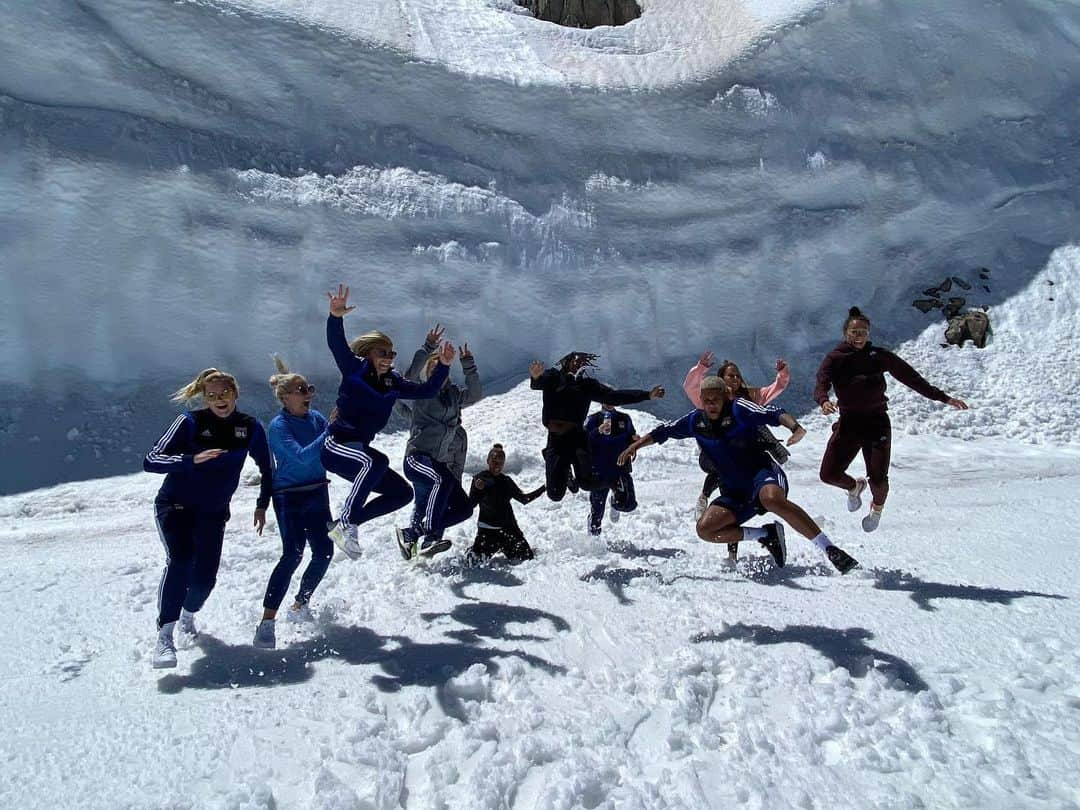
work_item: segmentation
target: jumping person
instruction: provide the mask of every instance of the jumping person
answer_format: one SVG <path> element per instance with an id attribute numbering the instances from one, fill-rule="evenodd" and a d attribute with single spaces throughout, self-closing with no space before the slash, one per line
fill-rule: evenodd
<path id="1" fill-rule="evenodd" d="M 696 525 L 698 536 L 704 541 L 718 543 L 758 541 L 768 550 L 780 568 L 786 561 L 785 529 L 779 521 L 761 527 L 742 527 L 744 523 L 757 514 L 772 513 L 780 517 L 820 548 L 839 571 L 844 574 L 857 565 L 856 561 L 835 545 L 802 508 L 787 498 L 788 482 L 781 468 L 759 446 L 757 432 L 762 425 L 782 425 L 792 432 L 786 444 L 793 445 L 803 438 L 805 431 L 791 415 L 776 406 L 760 406 L 742 397 L 718 376 L 708 376 L 702 380 L 700 389 L 702 406 L 676 421 L 662 425 L 634 442 L 620 455 L 619 462 L 623 464 L 633 460 L 640 448 L 672 439 L 694 438 L 716 467 L 720 479 L 721 495 L 712 502 Z"/>
<path id="2" fill-rule="evenodd" d="M 598 355 L 582 352 L 572 352 L 562 358 L 555 367 L 546 370 L 540 360 L 530 364 L 531 389 L 543 391 L 542 423 L 548 430 L 547 444 L 544 450 L 547 494 L 552 501 L 561 501 L 566 491 L 577 492 L 579 488 L 590 491 L 600 486 L 593 474 L 586 433 L 583 426 L 591 402 L 625 405 L 664 397 L 664 388 L 658 385 L 649 390 L 635 389 L 616 390 L 599 382 L 585 373 L 586 367 L 594 367 Z"/>
<path id="3" fill-rule="evenodd" d="M 585 426 L 594 477 L 600 485 L 590 492 L 590 510 L 588 530 L 591 535 L 601 535 L 603 515 L 611 492 L 609 515 L 612 523 L 617 522 L 621 512 L 633 512 L 637 507 L 631 464 L 619 466 L 618 457 L 637 437 L 634 425 L 629 415 L 616 409 L 614 405 L 604 403 L 601 410 L 590 415 Z"/>
<path id="4" fill-rule="evenodd" d="M 412 499 L 412 489 L 404 479 L 390 468 L 387 457 L 370 446 L 375 435 L 386 426 L 396 400 L 430 398 L 438 393 L 447 377 L 456 350 L 448 341 L 438 348 L 438 360 L 428 380 L 423 383 L 408 382 L 392 368 L 396 356 L 391 338 L 379 331 L 368 332 L 349 343 L 346 339 L 343 318 L 356 307 L 348 305 L 349 288 L 339 284 L 337 292 L 328 292 L 327 342 L 342 376 L 336 404 L 336 417 L 330 423 L 320 457 L 325 468 L 351 482 L 351 487 L 338 520 L 330 530 L 330 538 L 353 560 L 361 555 L 357 527 L 365 522 L 403 507 Z M 367 503 L 371 492 L 379 494 Z"/>
<path id="5" fill-rule="evenodd" d="M 225 526 L 230 517 L 229 503 L 236 490 L 246 457 L 250 455 L 256 462 L 262 477 L 252 525 L 261 536 L 271 495 L 273 467 L 265 432 L 258 420 L 235 409 L 240 388 L 234 376 L 210 367 L 173 395 L 172 400 L 185 404 L 200 396 L 207 407 L 179 414 L 144 458 L 144 471 L 165 474 L 165 479 L 155 499 L 155 517 L 159 535 L 166 550 L 166 563 L 158 593 L 157 639 L 152 660 L 153 668 L 171 668 L 177 665 L 174 631 L 178 623 L 181 633 L 192 638 L 198 634 L 194 619 L 213 589 L 219 567 Z"/>
<path id="6" fill-rule="evenodd" d="M 533 559 L 534 553 L 519 527 L 512 508 L 511 499 L 526 505 L 544 493 L 546 487 L 542 485 L 530 493 L 523 493 L 511 477 L 503 473 L 506 457 L 502 444 L 495 443 L 487 455 L 488 469 L 474 476 L 470 489 L 469 498 L 472 505 L 479 505 L 479 516 L 475 541 L 466 557 L 469 562 L 474 564 L 486 561 L 496 553 L 503 553 L 510 562 L 515 563 Z"/>
<path id="7" fill-rule="evenodd" d="M 430 556 L 448 550 L 452 543 L 444 538 L 444 530 L 471 517 L 473 509 L 461 485 L 467 448 L 467 435 L 461 423 L 462 408 L 481 399 L 482 388 L 474 358 L 466 342 L 460 348 L 460 358 L 467 385 L 463 388 L 446 379 L 437 395 L 430 399 L 416 401 L 411 407 L 400 401 L 397 405 L 411 417 L 410 434 L 405 453 L 404 471 L 415 492 L 413 513 L 410 526 L 396 529 L 397 542 L 403 557 Z M 437 323 L 428 333 L 422 348 L 416 352 L 405 378 L 418 382 L 429 379 L 439 361 L 435 351 L 444 332 Z"/>
<path id="8" fill-rule="evenodd" d="M 282 545 L 282 555 L 270 576 L 263 602 L 263 616 L 256 630 L 253 643 L 256 647 L 272 649 L 276 646 L 275 619 L 293 575 L 301 563 L 305 547 L 310 545 L 311 557 L 302 577 L 299 589 L 286 616 L 293 622 L 312 621 L 309 601 L 325 574 L 333 556 L 333 545 L 326 529 L 332 522 L 329 500 L 328 480 L 320 456 L 327 434 L 327 418 L 310 406 L 316 389 L 301 374 L 291 373 L 281 358 L 275 356 L 276 374 L 270 377 L 269 384 L 283 407 L 269 424 L 269 446 L 275 461 L 273 481 L 273 503 Z"/>
<path id="9" fill-rule="evenodd" d="M 870 511 L 861 521 L 864 530 L 871 533 L 878 527 L 889 490 L 888 474 L 891 451 L 891 425 L 887 410 L 885 372 L 928 399 L 941 402 L 960 410 L 969 409 L 966 403 L 950 396 L 927 381 L 906 362 L 890 351 L 873 345 L 870 341 L 870 319 L 856 307 L 852 307 L 843 325 L 843 340 L 825 356 L 817 373 L 814 397 L 823 414 L 830 415 L 839 411 L 840 417 L 834 425 L 820 467 L 821 481 L 846 490 L 848 511 L 857 513 L 862 507 L 862 494 L 868 484 L 872 495 Z M 855 479 L 845 471 L 861 450 L 864 459 L 867 477 Z M 829 399 L 830 387 L 835 388 L 837 403 Z"/>
<path id="10" fill-rule="evenodd" d="M 776 361 L 776 378 L 770 385 L 759 387 L 750 387 L 746 383 L 737 364 L 729 360 L 722 361 L 717 374 L 724 382 L 741 396 L 759 405 L 769 404 L 786 389 L 790 381 L 790 371 L 786 361 L 781 358 Z M 684 381 L 684 391 L 695 407 L 701 409 L 700 388 L 701 380 L 707 375 L 715 360 L 715 355 L 710 351 L 704 351 L 697 364 L 690 369 Z M 708 506 L 711 495 L 719 486 L 719 478 L 707 454 L 702 451 L 699 455 L 699 465 L 706 477 L 695 507 L 695 519 L 699 520 Z M 763 449 L 778 463 L 782 465 L 787 461 L 790 455 L 784 446 L 771 432 L 768 428 L 763 426 L 759 431 L 759 438 Z M 737 559 L 738 543 L 728 544 L 729 559 L 733 562 Z"/>

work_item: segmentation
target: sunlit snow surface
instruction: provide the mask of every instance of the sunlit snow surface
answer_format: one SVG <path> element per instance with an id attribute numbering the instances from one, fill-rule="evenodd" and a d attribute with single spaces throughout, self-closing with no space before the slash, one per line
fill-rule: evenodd
<path id="1" fill-rule="evenodd" d="M 701 480 L 694 447 L 677 441 L 643 450 L 634 469 L 641 508 L 604 529 L 603 542 L 587 538 L 584 496 L 515 509 L 538 558 L 520 566 L 462 567 L 474 521 L 450 532 L 455 549 L 426 565 L 403 564 L 392 539 L 393 516 L 365 526 L 361 560 L 335 559 L 314 601 L 317 624 L 298 628 L 279 621 L 279 650 L 259 652 L 250 646 L 267 577 L 279 554 L 275 524 L 258 538 L 249 527 L 256 489 L 250 476 L 235 497 L 218 585 L 199 617 L 202 640 L 181 652 L 176 671 L 154 672 L 149 664 L 162 553 L 150 505 L 161 478 L 146 474 L 69 484 L 0 499 L 0 726 L 0 802 L 13 807 L 401 808 L 482 810 L 904 807 L 1071 808 L 1080 798 L 1075 762 L 1080 751 L 1080 553 L 1073 506 L 1080 481 L 1080 453 L 1070 436 L 1077 419 L 1075 318 L 1080 249 L 1059 250 L 1031 287 L 996 311 L 999 331 L 987 350 L 941 348 L 934 329 L 897 348 L 931 379 L 974 405 L 966 413 L 912 399 L 891 384 L 895 436 L 892 494 L 878 533 L 865 535 L 839 493 L 816 482 L 829 419 L 808 417 L 809 434 L 787 466 L 793 494 L 864 567 L 844 578 L 834 576 L 818 551 L 789 530 L 789 566 L 776 571 L 758 549 L 746 547 L 735 570 L 722 565 L 723 551 L 695 539 L 690 514 Z M 525 488 L 542 481 L 540 396 L 524 383 L 465 410 L 471 475 L 494 440 L 509 448 L 508 472 Z M 404 449 L 403 433 L 375 440 L 397 465 Z M 640 431 L 657 420 L 634 410 Z M 336 505 L 347 492 L 335 479 L 331 498 Z"/>
<path id="2" fill-rule="evenodd" d="M 0 491 L 131 470 L 168 413 L 164 395 L 210 364 L 239 373 L 247 407 L 266 418 L 273 406 L 260 394 L 275 350 L 324 385 L 333 373 L 322 335 L 326 288 L 340 280 L 351 283 L 358 308 L 350 329 L 383 328 L 408 353 L 437 319 L 473 347 L 490 391 L 519 379 L 531 358 L 553 359 L 574 348 L 602 353 L 604 375 L 626 385 L 662 381 L 675 391 L 686 366 L 707 345 L 762 378 L 780 354 L 796 366 L 793 408 L 806 408 L 810 373 L 852 302 L 871 311 L 879 339 L 895 346 L 937 321 L 910 308 L 922 288 L 983 265 L 993 269 L 992 283 L 969 294 L 969 303 L 996 306 L 1028 286 L 1055 247 L 1078 240 L 1080 9 L 1075 4 L 891 3 L 853 4 L 648 2 L 640 19 L 619 29 L 568 32 L 530 18 L 508 2 L 145 3 L 128 0 L 9 2 L 0 37 L 0 452 L 21 460 L 0 470 Z"/>

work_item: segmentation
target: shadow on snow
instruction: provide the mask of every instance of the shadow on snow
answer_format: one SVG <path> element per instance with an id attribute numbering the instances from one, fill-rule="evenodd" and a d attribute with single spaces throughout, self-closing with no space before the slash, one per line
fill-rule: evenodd
<path id="1" fill-rule="evenodd" d="M 1015 590 L 925 581 L 911 574 L 898 569 L 873 570 L 874 587 L 879 590 L 908 592 L 921 610 L 936 611 L 937 609 L 931 602 L 937 599 L 957 599 L 1005 605 L 1009 605 L 1016 599 L 1030 597 L 1058 600 L 1068 599 L 1064 595 L 1022 590 Z"/>
<path id="2" fill-rule="evenodd" d="M 740 623 L 728 626 L 722 633 L 699 634 L 690 639 L 696 643 L 741 640 L 760 645 L 791 644 L 802 644 L 812 648 L 833 662 L 835 666 L 845 668 L 853 678 L 863 678 L 872 670 L 885 674 L 891 687 L 902 691 L 919 692 L 926 691 L 929 687 L 910 664 L 897 656 L 871 647 L 866 642 L 875 636 L 865 628 L 853 627 L 841 629 L 809 625 L 790 625 L 780 630 L 762 625 L 749 625 Z"/>

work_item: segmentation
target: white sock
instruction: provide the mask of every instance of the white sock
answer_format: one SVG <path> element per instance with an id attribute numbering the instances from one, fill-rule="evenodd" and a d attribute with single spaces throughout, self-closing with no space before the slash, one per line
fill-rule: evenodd
<path id="1" fill-rule="evenodd" d="M 827 535 L 823 531 L 813 538 L 811 542 L 822 550 L 825 550 L 833 544 Z"/>
<path id="2" fill-rule="evenodd" d="M 764 527 L 745 527 L 742 529 L 744 541 L 759 540 L 764 539 L 767 535 L 766 531 Z"/>

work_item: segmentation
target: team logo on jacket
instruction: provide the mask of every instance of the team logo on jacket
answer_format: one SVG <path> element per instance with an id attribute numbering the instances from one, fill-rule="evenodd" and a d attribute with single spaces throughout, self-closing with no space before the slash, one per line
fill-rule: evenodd
<path id="1" fill-rule="evenodd" d="M 209 429 L 205 429 L 200 435 L 202 437 L 208 438 L 212 438 L 213 434 L 212 433 Z"/>
<path id="2" fill-rule="evenodd" d="M 248 428 L 245 426 L 236 426 L 234 436 L 238 439 L 244 439 L 248 438 Z"/>

